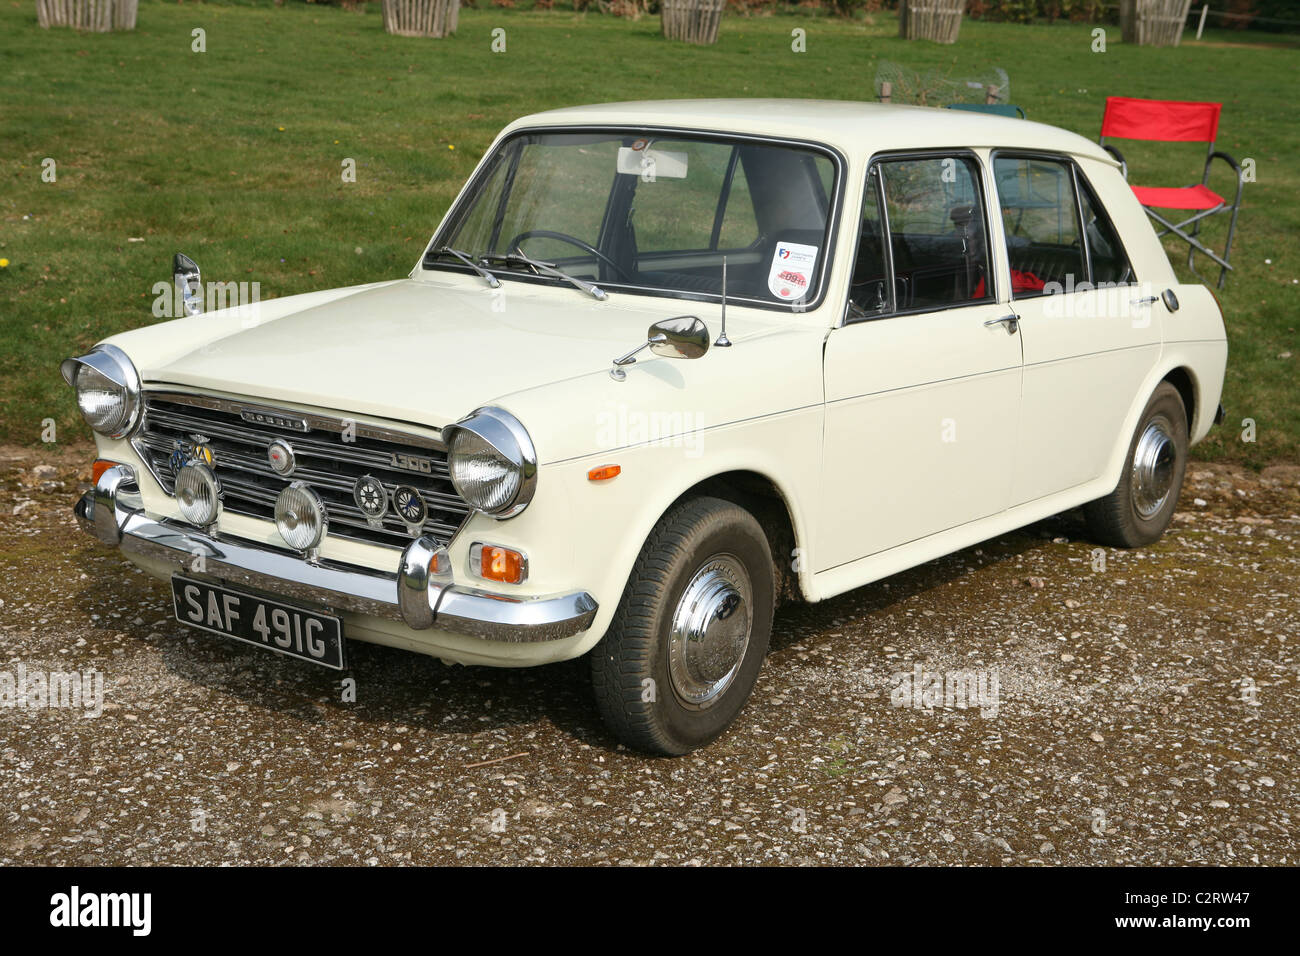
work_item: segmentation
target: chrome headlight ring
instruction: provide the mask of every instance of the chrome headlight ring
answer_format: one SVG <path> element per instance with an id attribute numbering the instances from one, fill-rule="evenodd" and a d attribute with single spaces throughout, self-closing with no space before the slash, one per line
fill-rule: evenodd
<path id="1" fill-rule="evenodd" d="M 135 366 L 123 350 L 111 344 L 99 344 L 83 356 L 65 359 L 59 367 L 64 380 L 77 391 L 79 409 L 84 419 L 93 430 L 114 439 L 121 439 L 132 433 L 139 424 L 142 416 L 141 383 Z M 122 408 L 109 412 L 106 417 L 94 420 L 83 401 L 83 386 L 79 381 L 82 374 L 89 368 L 97 379 L 105 380 L 120 392 L 116 397 Z"/>
<path id="2" fill-rule="evenodd" d="M 515 416 L 498 407 L 481 407 L 463 419 L 442 429 L 448 450 L 448 468 L 453 485 L 460 496 L 476 510 L 500 520 L 511 518 L 523 512 L 535 493 L 538 465 L 536 450 L 527 431 Z"/>

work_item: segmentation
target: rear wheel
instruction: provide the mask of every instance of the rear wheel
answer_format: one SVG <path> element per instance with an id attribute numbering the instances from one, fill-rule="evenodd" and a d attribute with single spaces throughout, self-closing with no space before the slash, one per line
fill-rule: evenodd
<path id="1" fill-rule="evenodd" d="M 1090 503 L 1085 508 L 1090 534 L 1098 543 L 1127 548 L 1143 546 L 1158 540 L 1172 520 L 1186 469 L 1189 441 L 1186 411 L 1180 393 L 1169 382 L 1162 382 L 1154 392 L 1141 417 L 1131 442 L 1125 468 L 1117 487 L 1106 497 Z"/>
<path id="2" fill-rule="evenodd" d="M 643 547 L 607 634 L 592 652 L 592 685 L 603 719 L 624 744 L 651 754 L 680 755 L 709 743 L 727 728 L 743 707 L 753 687 L 768 647 L 775 601 L 775 575 L 768 541 L 753 515 L 733 503 L 714 498 L 697 498 L 674 507 L 656 526 Z"/>

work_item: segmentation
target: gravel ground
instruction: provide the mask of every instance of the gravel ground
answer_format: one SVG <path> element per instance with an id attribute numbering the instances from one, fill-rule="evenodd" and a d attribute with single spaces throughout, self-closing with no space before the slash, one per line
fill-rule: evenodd
<path id="1" fill-rule="evenodd" d="M 88 481 L 89 448 L 48 451 L 0 448 L 0 671 L 100 671 L 104 681 L 103 713 L 0 707 L 0 864 L 399 864 L 403 863 L 854 864 L 1294 864 L 1300 615 L 1300 466 L 1275 466 L 1258 475 L 1227 466 L 1193 465 L 1171 533 L 1147 551 L 1094 551 L 1076 514 L 1063 515 L 820 605 L 787 608 L 778 616 L 771 653 L 752 699 L 730 734 L 702 753 L 675 760 L 645 759 L 614 744 L 590 704 L 585 660 L 522 671 L 459 668 L 398 651 L 354 643 L 349 648 L 357 701 L 345 702 L 339 675 L 186 629 L 171 620 L 169 591 L 75 529 L 69 506 Z M 919 665 L 927 673 L 972 672 L 986 681 L 984 708 L 927 703 L 897 690 Z"/>

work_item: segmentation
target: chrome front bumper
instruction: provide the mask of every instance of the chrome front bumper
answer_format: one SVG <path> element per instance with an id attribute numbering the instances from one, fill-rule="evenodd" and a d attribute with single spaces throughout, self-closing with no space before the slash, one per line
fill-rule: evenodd
<path id="1" fill-rule="evenodd" d="M 506 642 L 541 642 L 565 639 L 590 627 L 598 610 L 595 600 L 585 591 L 541 597 L 517 598 L 452 584 L 448 578 L 431 575 L 428 569 L 440 546 L 426 535 L 416 539 L 404 551 L 397 574 L 329 562 L 309 562 L 295 554 L 253 542 L 218 537 L 177 522 L 146 517 L 131 470 L 120 466 L 106 469 L 96 486 L 79 500 L 73 510 L 81 528 L 104 543 L 143 558 L 161 562 L 189 575 L 203 576 L 340 611 L 347 611 L 398 621 L 418 630 L 433 627 L 486 640 Z"/>

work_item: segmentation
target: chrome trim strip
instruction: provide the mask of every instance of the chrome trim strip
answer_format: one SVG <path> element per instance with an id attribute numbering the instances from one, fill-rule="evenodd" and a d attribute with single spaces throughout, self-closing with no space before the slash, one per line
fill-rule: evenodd
<path id="1" fill-rule="evenodd" d="M 149 406 L 151 400 L 172 401 L 171 397 L 155 392 L 146 392 L 144 396 L 147 418 L 170 427 L 186 431 L 201 431 L 214 436 L 261 446 L 268 445 L 268 439 L 279 437 L 275 433 L 242 427 L 232 423 L 214 422 L 209 419 L 187 416 Z M 324 457 L 370 467 L 392 468 L 390 459 L 385 453 L 356 448 L 339 447 L 333 444 L 317 442 L 296 436 L 294 446 L 296 453 Z M 436 472 L 441 477 L 447 477 L 445 465 Z M 432 446 L 420 445 L 436 451 L 444 450 Z M 385 441 L 397 441 L 392 438 Z"/>
<path id="2" fill-rule="evenodd" d="M 413 445 L 445 451 L 446 447 L 443 442 L 415 433 L 394 428 L 367 424 L 350 419 L 342 419 L 315 413 L 301 412 L 253 403 L 178 392 L 151 389 L 146 393 L 148 397 L 235 415 L 243 419 L 243 412 L 304 420 L 310 429 L 341 433 L 351 424 L 357 436 L 407 445 Z M 428 426 L 432 430 L 441 432 L 440 428 Z"/>
<path id="3" fill-rule="evenodd" d="M 396 574 L 334 562 L 309 562 L 293 554 L 253 542 L 216 537 L 174 522 L 148 518 L 130 484 L 135 480 L 128 467 L 119 466 L 107 469 L 95 489 L 82 496 L 73 509 L 78 525 L 89 534 L 130 554 L 163 562 L 190 576 L 204 577 L 339 611 L 349 611 L 395 621 L 417 630 L 435 626 L 455 634 L 508 643 L 546 642 L 570 637 L 590 628 L 599 606 L 586 591 L 527 598 L 512 597 L 451 584 L 451 574 L 431 575 L 428 567 L 441 548 L 428 536 L 420 536 L 406 549 Z"/>

